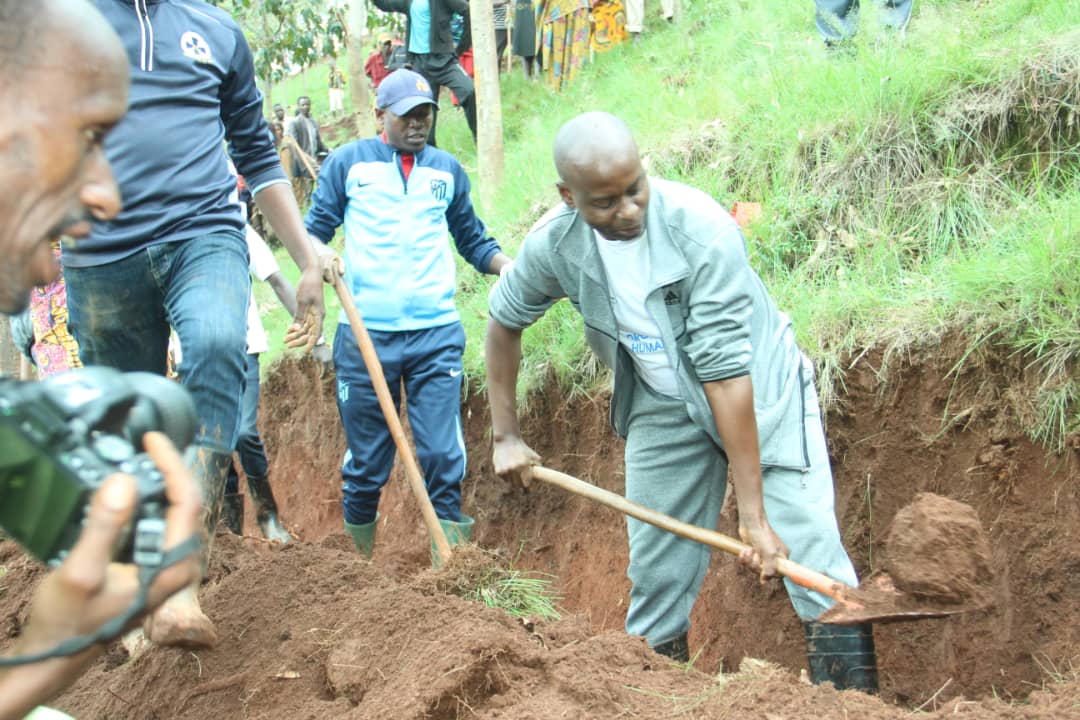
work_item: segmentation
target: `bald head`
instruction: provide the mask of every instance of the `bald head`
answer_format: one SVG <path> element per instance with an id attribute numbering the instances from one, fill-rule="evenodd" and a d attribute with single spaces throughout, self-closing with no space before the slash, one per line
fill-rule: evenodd
<path id="1" fill-rule="evenodd" d="M 19 0 L 0 0 L 0 64 L 6 71 L 0 79 L 0 86 L 5 88 L 15 79 L 11 70 L 20 71 L 28 53 L 36 52 L 35 29 L 39 22 L 39 9 L 36 4 Z"/>
<path id="2" fill-rule="evenodd" d="M 554 161 L 561 180 L 565 183 L 572 185 L 581 180 L 582 174 L 607 173 L 613 166 L 628 164 L 640 165 L 639 151 L 630 130 L 622 120 L 606 112 L 589 112 L 580 115 L 565 123 L 557 133 L 554 145 Z"/>
<path id="3" fill-rule="evenodd" d="M 560 180 L 558 188 L 563 201 L 570 207 L 576 208 L 586 223 L 606 239 L 614 241 L 629 241 L 640 237 L 644 229 L 649 196 L 649 186 L 637 146 L 629 129 L 619 118 L 604 112 L 591 112 L 580 115 L 564 124 L 556 136 L 553 154 Z"/>

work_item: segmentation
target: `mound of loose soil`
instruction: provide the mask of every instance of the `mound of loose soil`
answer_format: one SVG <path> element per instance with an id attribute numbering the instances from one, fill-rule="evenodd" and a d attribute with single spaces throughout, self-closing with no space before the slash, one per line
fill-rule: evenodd
<path id="1" fill-rule="evenodd" d="M 471 395 L 463 407 L 471 470 L 464 487 L 464 510 L 475 517 L 478 543 L 521 570 L 549 573 L 567 619 L 551 624 L 522 622 L 458 597 L 458 583 L 427 576 L 428 540 L 407 484 L 397 469 L 383 495 L 374 564 L 360 561 L 341 531 L 339 467 L 344 448 L 331 380 L 321 379 L 309 363 L 286 363 L 264 383 L 262 427 L 271 456 L 271 476 L 286 524 L 302 542 L 278 549 L 253 538 L 219 537 L 203 604 L 223 635 L 220 647 L 199 654 L 158 647 L 132 661 L 116 648 L 56 704 L 82 718 L 560 718 L 901 718 L 920 708 L 930 717 L 1067 718 L 1080 716 L 1080 447 L 1056 455 L 1030 443 L 1015 424 L 1036 381 L 1021 358 L 987 353 L 956 364 L 963 347 L 945 340 L 926 354 L 891 360 L 870 352 L 852 366 L 841 402 L 827 417 L 841 532 L 862 577 L 887 568 L 933 598 L 954 592 L 957 573 L 978 586 L 992 570 L 992 608 L 939 619 L 874 626 L 883 699 L 807 686 L 798 679 L 806 660 L 801 627 L 780 584 L 760 585 L 726 556 L 715 554 L 691 620 L 692 670 L 674 666 L 622 632 L 628 594 L 625 520 L 618 513 L 545 485 L 525 494 L 492 476 L 486 400 Z M 623 448 L 607 426 L 607 397 L 566 399 L 554 392 L 532 398 L 522 431 L 548 465 L 621 493 Z M 942 554 L 975 538 L 971 514 L 925 512 L 900 521 L 916 537 L 930 520 L 951 526 L 942 544 L 891 551 L 890 525 L 921 492 L 969 505 L 988 543 L 934 567 L 903 568 L 895 561 L 927 552 Z M 8 638 L 18 632 L 32 588 L 43 572 L 9 545 L 0 544 L 0 622 Z M 735 535 L 736 519 L 728 508 L 717 529 Z"/>
<path id="2" fill-rule="evenodd" d="M 280 718 L 290 720 L 328 718 L 409 720 L 463 718 L 538 720 L 561 718 L 859 718 L 873 720 L 907 717 L 908 712 L 870 696 L 808 685 L 792 672 L 763 661 L 745 660 L 737 673 L 711 676 L 654 654 L 641 640 L 617 631 L 595 633 L 578 615 L 548 625 L 520 622 L 497 610 L 437 592 L 422 592 L 391 579 L 376 566 L 360 559 L 341 536 L 318 543 L 282 547 L 222 534 L 217 539 L 213 565 L 203 593 L 203 606 L 216 621 L 222 640 L 216 649 L 198 652 L 156 647 L 128 660 L 118 646 L 54 705 L 82 720 L 131 719 Z M 939 716 L 960 714 L 981 718 L 1064 718 L 1080 701 L 1080 680 L 1051 687 L 1030 708 L 1018 710 L 999 702 L 952 702 L 940 710 Z M 14 558 L 1 605 L 8 628 L 18 623 L 19 607 L 40 571 L 29 561 Z"/>

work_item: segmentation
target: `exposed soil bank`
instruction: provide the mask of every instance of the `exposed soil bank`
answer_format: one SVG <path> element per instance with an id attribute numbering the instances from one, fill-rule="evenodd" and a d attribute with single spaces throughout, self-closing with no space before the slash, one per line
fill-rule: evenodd
<path id="1" fill-rule="evenodd" d="M 408 487 L 398 472 L 384 495 L 375 562 L 361 562 L 341 532 L 339 469 L 343 447 L 331 381 L 320 381 L 311 364 L 285 363 L 265 382 L 262 426 L 271 452 L 272 478 L 285 521 L 304 541 L 281 549 L 258 539 L 219 535 L 203 603 L 224 638 L 219 647 L 199 654 L 159 647 L 132 661 L 115 650 L 55 704 L 82 718 L 613 718 L 902 718 L 919 706 L 938 718 L 1080 718 L 1080 451 L 1050 454 L 1024 439 L 1010 413 L 1026 382 L 1013 364 L 986 360 L 953 378 L 947 351 L 934 357 L 904 359 L 883 372 L 879 358 L 867 355 L 851 369 L 841 407 L 828 414 L 828 432 L 837 480 L 837 507 L 846 543 L 862 573 L 884 568 L 887 531 L 898 511 L 926 491 L 970 505 L 990 542 L 970 570 L 994 572 L 993 609 L 934 620 L 876 626 L 882 699 L 805 685 L 798 678 L 805 661 L 801 628 L 780 586 L 760 586 L 727 556 L 716 555 L 692 619 L 693 670 L 676 667 L 621 631 L 627 596 L 625 521 L 613 511 L 543 485 L 526 494 L 491 476 L 485 400 L 471 395 L 464 406 L 471 469 L 465 490 L 465 510 L 476 517 L 479 544 L 499 550 L 518 567 L 550 573 L 568 616 L 562 622 L 529 626 L 496 611 L 433 591 L 416 577 L 428 565 L 428 540 Z M 534 397 L 524 425 L 526 437 L 551 466 L 621 493 L 621 446 L 606 426 L 606 398 L 565 400 L 555 392 Z M 32 587 L 42 573 L 8 544 L 0 544 L 0 620 L 9 638 L 18 631 Z M 734 535 L 734 517 L 727 511 L 717 529 Z M 933 579 L 933 567 L 914 568 L 917 577 Z"/>
<path id="2" fill-rule="evenodd" d="M 941 619 L 880 625 L 875 629 L 884 697 L 901 705 L 918 706 L 949 682 L 939 699 L 953 696 L 1022 698 L 1045 681 L 1044 669 L 1080 666 L 1080 450 L 1053 454 L 1025 439 L 1015 415 L 1031 379 L 1024 376 L 1021 360 L 994 356 L 970 359 L 961 373 L 948 376 L 958 354 L 946 343 L 918 355 L 895 359 L 884 369 L 880 355 L 868 354 L 852 367 L 838 405 L 825 418 L 837 485 L 837 509 L 845 542 L 861 574 L 884 568 L 886 534 L 897 512 L 927 491 L 970 505 L 990 541 L 970 572 L 994 571 L 993 609 Z M 466 442 L 470 452 L 470 473 L 465 490 L 465 509 L 476 517 L 479 543 L 503 549 L 520 567 L 552 574 L 568 611 L 585 616 L 597 631 L 621 629 L 627 600 L 625 520 L 615 512 L 538 483 L 527 495 L 491 475 L 486 399 L 473 394 L 465 403 Z M 319 388 L 305 366 L 285 365 L 268 384 L 267 438 L 274 451 L 275 484 L 284 495 L 285 519 L 311 540 L 341 531 L 338 469 L 343 447 L 330 384 Z M 690 642 L 699 670 L 734 671 L 745 656 L 768 660 L 795 671 L 806 665 L 801 627 L 779 585 L 760 587 L 727 556 L 716 553 L 694 614 Z M 566 401 L 558 392 L 533 396 L 523 424 L 526 438 L 550 466 L 620 493 L 623 485 L 621 442 L 608 429 L 606 397 Z M 377 563 L 391 572 L 406 572 L 427 562 L 427 543 L 418 511 L 400 477 L 384 493 Z M 726 510 L 718 530 L 735 535 L 734 514 Z"/>

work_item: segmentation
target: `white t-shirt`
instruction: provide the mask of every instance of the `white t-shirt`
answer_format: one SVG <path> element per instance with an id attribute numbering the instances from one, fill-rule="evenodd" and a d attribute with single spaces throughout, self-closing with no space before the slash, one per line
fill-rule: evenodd
<path id="1" fill-rule="evenodd" d="M 249 254 L 249 268 L 253 277 L 261 281 L 265 281 L 280 269 L 272 252 L 265 242 L 251 226 L 246 225 L 246 237 Z M 247 354 L 253 354 L 265 352 L 269 349 L 267 336 L 261 322 L 253 290 L 249 299 L 247 326 Z"/>
<path id="2" fill-rule="evenodd" d="M 597 247 L 607 274 L 613 308 L 619 330 L 619 342 L 629 352 L 638 374 L 654 391 L 671 398 L 681 398 L 677 377 L 668 357 L 659 327 L 646 308 L 645 299 L 649 291 L 650 268 L 646 234 L 633 241 L 609 241 L 594 231 Z"/>

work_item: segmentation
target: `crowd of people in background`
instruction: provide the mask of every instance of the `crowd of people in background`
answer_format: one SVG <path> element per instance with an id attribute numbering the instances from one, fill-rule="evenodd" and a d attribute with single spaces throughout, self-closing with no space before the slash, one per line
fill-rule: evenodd
<path id="1" fill-rule="evenodd" d="M 552 88 L 561 89 L 593 55 L 627 40 L 638 43 L 645 28 L 644 0 L 493 0 L 493 19 L 499 72 L 507 71 L 516 57 L 527 80 L 544 79 Z M 433 63 L 430 42 L 418 48 L 419 35 L 412 35 L 413 5 L 401 0 L 382 0 L 388 10 L 406 14 L 407 38 L 385 31 L 377 33 L 375 46 L 364 62 L 364 70 L 373 96 L 389 73 L 408 66 L 423 75 L 435 93 L 436 109 L 441 77 L 464 74 L 447 82 L 455 105 L 464 107 L 475 138 L 475 108 L 471 106 L 472 46 L 467 17 L 452 3 L 435 16 L 442 27 L 431 27 L 432 16 L 420 24 L 433 36 L 448 37 L 453 50 Z M 81 366 L 77 344 L 68 326 L 67 286 L 63 276 L 49 285 L 32 290 L 29 310 L 12 322 L 13 336 L 24 355 L 24 377 L 43 377 Z M 267 121 L 297 205 L 307 208 L 322 163 L 329 153 L 317 120 L 311 116 L 311 98 L 299 95 L 295 102 L 295 115 L 287 117 L 285 106 L 277 102 Z M 828 48 L 842 47 L 852 39 L 858 28 L 859 0 L 815 0 L 815 25 Z M 346 75 L 332 59 L 327 64 L 328 109 L 331 119 L 345 114 Z M 902 34 L 911 18 L 912 0 L 883 0 L 878 17 L 882 26 Z M 250 226 L 258 237 L 275 237 L 248 193 L 247 209 Z M 675 20 L 676 0 L 661 0 L 662 17 L 671 24 Z M 428 143 L 435 146 L 435 123 L 433 118 Z M 53 253 L 60 260 L 60 245 L 54 242 Z"/>
<path id="2" fill-rule="evenodd" d="M 492 13 L 497 62 L 500 74 L 510 70 L 514 62 L 520 62 L 525 80 L 543 81 L 554 90 L 561 90 L 598 54 L 625 42 L 639 43 L 647 28 L 645 0 L 492 0 Z M 404 34 L 381 31 L 376 34 L 375 44 L 362 65 L 373 97 L 386 75 L 405 66 L 420 73 L 433 89 L 437 105 L 428 142 L 435 147 L 438 106 L 441 87 L 447 87 L 454 105 L 462 108 L 475 141 L 476 133 L 473 52 L 467 5 L 461 0 L 436 0 L 418 4 L 409 0 L 377 0 L 376 6 L 385 12 L 404 16 Z M 294 181 L 297 201 L 305 206 L 311 194 L 312 167 L 316 169 L 327 151 L 316 129 L 311 132 L 309 99 L 302 97 L 296 99 L 297 117 L 286 122 L 282 106 L 276 105 L 270 123 L 287 170 Z M 814 0 L 816 28 L 829 49 L 849 49 L 858 26 L 859 0 Z M 880 0 L 878 18 L 881 26 L 902 36 L 910 19 L 913 0 Z M 327 86 L 330 118 L 344 115 L 345 75 L 331 59 L 328 64 Z M 676 24 L 679 0 L 660 0 L 661 17 L 669 24 Z"/>
<path id="3" fill-rule="evenodd" d="M 544 79 L 549 86 L 558 91 L 599 51 L 605 51 L 628 38 L 627 7 L 622 0 L 494 0 L 492 6 L 497 62 L 500 74 L 509 69 L 517 56 L 527 80 Z M 476 133 L 473 52 L 467 5 L 461 0 L 437 0 L 419 5 L 406 0 L 377 0 L 376 6 L 385 12 L 404 15 L 405 27 L 404 36 L 386 31 L 377 32 L 375 45 L 365 59 L 363 69 L 373 96 L 387 75 L 405 66 L 421 74 L 432 88 L 437 103 L 442 87 L 448 88 L 454 105 L 462 108 L 475 141 Z M 268 120 L 301 206 L 306 205 L 311 193 L 312 173 L 326 153 L 316 125 L 312 128 L 310 98 L 303 96 L 296 99 L 296 116 L 286 120 L 284 106 L 274 104 L 274 116 Z M 345 75 L 332 60 L 328 62 L 327 91 L 330 118 L 344 115 Z M 675 0 L 664 0 L 665 17 L 672 22 Z M 428 143 L 436 146 L 437 104 Z M 630 0 L 642 12 L 642 0 Z M 640 37 L 641 24 L 632 36 Z"/>

